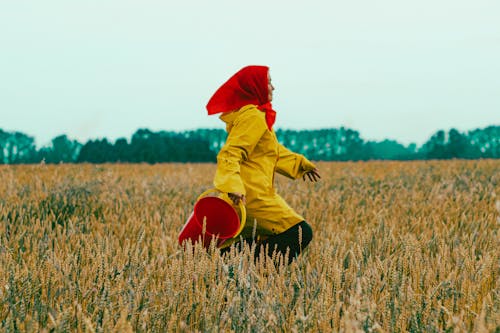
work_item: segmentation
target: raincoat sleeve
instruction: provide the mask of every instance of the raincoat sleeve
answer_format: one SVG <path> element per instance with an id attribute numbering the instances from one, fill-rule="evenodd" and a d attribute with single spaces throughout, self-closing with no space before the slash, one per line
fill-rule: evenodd
<path id="1" fill-rule="evenodd" d="M 246 195 L 245 187 L 240 176 L 240 164 L 247 159 L 264 133 L 267 129 L 264 113 L 256 109 L 246 111 L 236 118 L 230 130 L 225 144 L 220 151 L 217 157 L 217 168 L 214 180 L 214 184 L 215 188 L 224 193 L 239 193 Z"/>
<path id="2" fill-rule="evenodd" d="M 294 153 L 289 150 L 281 144 L 279 144 L 279 159 L 277 163 L 276 172 L 281 174 L 292 179 L 297 179 L 302 177 L 306 172 L 314 170 L 316 167 L 315 165 L 301 154 Z"/>

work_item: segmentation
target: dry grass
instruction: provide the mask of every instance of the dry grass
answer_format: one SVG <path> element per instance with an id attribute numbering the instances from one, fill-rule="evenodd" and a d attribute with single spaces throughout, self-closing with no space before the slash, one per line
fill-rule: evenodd
<path id="1" fill-rule="evenodd" d="M 120 331 L 246 331 L 259 332 L 270 331 L 461 332 L 472 331 L 483 332 L 500 330 L 499 260 L 500 160 L 479 161 L 332 163 L 319 164 L 324 178 L 317 184 L 293 182 L 278 176 L 278 190 L 292 206 L 302 213 L 315 229 L 314 239 L 306 253 L 289 267 L 277 267 L 264 263 L 253 264 L 248 252 L 221 259 L 216 249 L 209 254 L 196 246 L 193 251 L 181 251 L 177 243 L 177 234 L 191 211 L 196 196 L 210 186 L 216 166 L 184 164 L 156 165 L 70 165 L 0 166 L 0 330 L 5 332 L 26 331 L 82 331 L 97 332 Z"/>

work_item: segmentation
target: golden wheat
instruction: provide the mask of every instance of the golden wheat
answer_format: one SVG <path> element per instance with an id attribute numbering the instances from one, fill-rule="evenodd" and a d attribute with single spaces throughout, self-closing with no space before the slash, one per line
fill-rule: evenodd
<path id="1" fill-rule="evenodd" d="M 311 223 L 315 232 L 313 242 L 301 257 L 290 266 L 278 266 L 266 261 L 253 263 L 252 248 L 222 258 L 214 247 L 208 252 L 198 245 L 182 251 L 177 242 L 178 232 L 190 214 L 197 195 L 210 186 L 216 165 L 204 164 L 128 165 L 47 165 L 0 166 L 0 331 L 54 332 L 245 331 L 441 332 L 500 331 L 500 277 L 499 198 L 500 160 L 469 161 L 319 163 L 323 178 L 316 184 L 277 178 L 278 192 Z"/>

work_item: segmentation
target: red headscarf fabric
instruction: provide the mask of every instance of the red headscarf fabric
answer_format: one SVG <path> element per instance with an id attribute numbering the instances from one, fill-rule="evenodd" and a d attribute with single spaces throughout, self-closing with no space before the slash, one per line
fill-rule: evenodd
<path id="1" fill-rule="evenodd" d="M 248 66 L 243 68 L 235 74 L 218 89 L 210 99 L 206 107 L 209 115 L 237 110 L 246 105 L 251 104 L 257 105 L 258 109 L 266 113 L 266 122 L 270 131 L 276 119 L 276 114 L 269 99 L 268 84 L 268 74 L 269 68 L 266 66 Z"/>

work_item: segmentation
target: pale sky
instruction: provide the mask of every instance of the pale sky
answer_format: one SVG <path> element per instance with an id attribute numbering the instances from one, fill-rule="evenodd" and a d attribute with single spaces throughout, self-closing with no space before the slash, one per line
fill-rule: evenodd
<path id="1" fill-rule="evenodd" d="M 217 116 L 207 116 L 205 106 L 212 93 L 235 72 L 245 65 L 269 65 L 275 89 L 276 128 L 305 129 L 348 127 L 359 131 L 365 140 L 395 139 L 404 144 L 412 143 L 423 144 L 436 130 L 456 128 L 462 131 L 500 124 L 500 0 L 353 0 L 349 1 L 329 0 L 255 0 L 251 1 L 223 0 L 135 0 L 0 0 L 0 129 L 21 132 L 34 136 L 39 146 L 47 144 L 57 135 L 64 134 L 83 143 L 90 139 L 129 137 L 139 128 L 177 131 L 200 128 L 225 128 Z"/>

